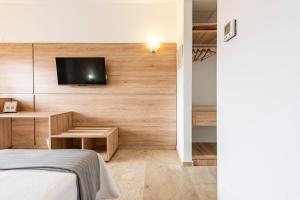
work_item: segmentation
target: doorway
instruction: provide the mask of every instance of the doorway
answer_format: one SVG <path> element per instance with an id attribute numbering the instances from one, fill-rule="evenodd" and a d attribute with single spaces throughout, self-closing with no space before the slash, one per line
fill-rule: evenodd
<path id="1" fill-rule="evenodd" d="M 193 63 L 192 67 L 193 73 L 192 79 L 193 79 L 192 85 L 193 89 L 192 93 L 193 113 L 192 121 L 193 125 L 192 134 L 192 157 L 194 166 L 217 166 L 217 147 L 216 143 L 217 139 L 216 121 L 217 87 L 217 64 L 216 60 L 217 56 L 217 0 L 193 0 Z"/>

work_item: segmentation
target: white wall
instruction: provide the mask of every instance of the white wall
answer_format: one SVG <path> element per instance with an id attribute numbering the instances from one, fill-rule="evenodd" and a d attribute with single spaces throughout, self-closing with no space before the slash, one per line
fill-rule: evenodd
<path id="1" fill-rule="evenodd" d="M 193 105 L 216 105 L 217 101 L 217 65 L 216 61 L 217 61 L 216 55 L 202 61 L 193 62 L 193 76 L 192 74 L 193 83 L 192 81 L 193 87 Z"/>
<path id="2" fill-rule="evenodd" d="M 193 73 L 192 77 L 193 81 L 193 93 L 192 91 L 193 99 L 193 105 L 216 105 L 217 96 L 217 92 L 216 88 L 217 82 L 216 78 L 217 78 L 216 70 L 217 66 L 216 59 L 217 61 L 216 55 L 202 61 L 193 62 Z M 217 139 L 216 136 L 216 127 L 193 127 L 193 132 L 192 138 L 193 142 L 215 143 Z"/>
<path id="3" fill-rule="evenodd" d="M 178 48 L 183 44 L 183 49 L 182 66 L 177 66 L 178 70 L 177 71 L 177 150 L 180 158 L 182 162 L 192 162 L 192 146 L 191 148 L 192 140 L 192 0 L 178 0 L 177 3 L 178 12 L 177 17 L 177 44 Z"/>
<path id="4" fill-rule="evenodd" d="M 176 4 L 176 0 L 154 1 L 149 1 L 143 0 L 139 1 L 113 0 L 33 0 L 0 0 L 0 42 L 98 42 L 145 42 L 153 37 L 165 42 L 177 42 L 176 25 L 176 15 L 177 11 Z"/>
<path id="5" fill-rule="evenodd" d="M 218 11 L 218 125 L 218 200 L 295 200 L 300 198 L 299 182 L 300 178 L 300 125 L 300 62 L 299 58 L 300 34 L 300 21 L 299 10 L 300 2 L 293 0 L 262 0 L 218 0 Z M 234 18 L 238 19 L 238 36 L 227 44 L 222 41 L 224 23 Z"/>
<path id="6" fill-rule="evenodd" d="M 217 141 L 216 127 L 204 127 L 198 126 L 200 127 L 193 127 L 192 132 L 192 140 L 193 142 L 202 143 L 216 143 Z"/>

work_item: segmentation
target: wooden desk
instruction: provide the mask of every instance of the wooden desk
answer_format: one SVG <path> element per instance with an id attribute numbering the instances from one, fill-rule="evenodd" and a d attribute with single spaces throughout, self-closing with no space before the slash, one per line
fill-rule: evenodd
<path id="1" fill-rule="evenodd" d="M 72 113 L 73 112 L 18 112 L 16 113 L 0 113 L 0 118 L 52 118 L 50 117 L 60 115 Z"/>
<path id="2" fill-rule="evenodd" d="M 216 106 L 193 106 L 192 115 L 192 122 L 193 126 L 216 126 L 216 121 L 217 123 L 216 117 L 217 119 L 216 112 Z"/>
<path id="3" fill-rule="evenodd" d="M 67 130 L 72 128 L 72 112 L 20 112 L 16 113 L 0 113 L 0 149 L 11 148 L 50 148 L 49 143 L 49 139 L 52 134 L 56 134 Z"/>
<path id="4" fill-rule="evenodd" d="M 118 148 L 118 128 L 86 127 L 72 127 L 72 112 L 19 112 L 17 113 L 4 113 L 0 114 L 0 149 L 13 148 L 26 148 L 49 149 L 66 149 L 70 148 L 91 149 L 100 153 L 105 161 L 109 161 Z"/>

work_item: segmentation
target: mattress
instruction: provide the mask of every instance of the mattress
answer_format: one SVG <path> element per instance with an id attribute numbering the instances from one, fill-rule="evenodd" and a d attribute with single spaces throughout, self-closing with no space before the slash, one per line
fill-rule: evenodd
<path id="1" fill-rule="evenodd" d="M 41 170 L 9 170 L 5 171 L 0 171 L 0 199 L 19 200 L 39 200 L 43 199 L 52 200 L 77 200 L 77 194 L 76 175 L 72 173 L 67 173 L 51 171 Z M 100 174 L 101 188 L 97 195 L 96 200 L 106 199 L 111 199 L 116 198 L 120 195 L 116 186 L 105 165 L 105 164 L 101 157 L 99 160 L 100 164 Z"/>

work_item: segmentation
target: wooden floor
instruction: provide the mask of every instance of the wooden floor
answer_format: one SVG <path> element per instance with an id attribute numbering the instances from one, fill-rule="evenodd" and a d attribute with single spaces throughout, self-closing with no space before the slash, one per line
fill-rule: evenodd
<path id="1" fill-rule="evenodd" d="M 217 164 L 217 147 L 216 143 L 193 143 L 192 148 L 192 154 L 193 164 L 196 166 L 216 166 Z"/>
<path id="2" fill-rule="evenodd" d="M 121 195 L 119 199 L 126 200 L 216 200 L 216 167 L 207 167 L 199 166 L 182 167 L 177 154 L 176 150 L 144 150 L 120 149 L 116 154 L 111 161 L 107 164 L 119 188 Z"/>

